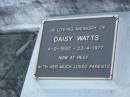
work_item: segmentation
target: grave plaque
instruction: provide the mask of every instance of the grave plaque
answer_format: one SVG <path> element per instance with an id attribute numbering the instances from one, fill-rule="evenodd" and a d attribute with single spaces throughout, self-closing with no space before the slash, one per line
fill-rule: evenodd
<path id="1" fill-rule="evenodd" d="M 110 15 L 106 16 L 89 16 L 77 17 L 53 18 L 49 18 L 43 22 L 43 27 L 41 41 L 39 51 L 35 75 L 36 78 L 53 79 L 112 79 L 114 63 L 114 59 L 116 43 L 117 30 L 118 20 L 118 16 L 115 16 Z"/>

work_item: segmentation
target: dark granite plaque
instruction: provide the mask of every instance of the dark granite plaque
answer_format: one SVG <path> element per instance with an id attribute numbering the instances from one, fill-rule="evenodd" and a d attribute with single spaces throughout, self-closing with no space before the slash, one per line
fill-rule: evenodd
<path id="1" fill-rule="evenodd" d="M 40 46 L 38 59 L 36 71 L 35 76 L 36 78 L 65 79 L 112 79 L 112 75 L 114 60 L 115 47 L 116 41 L 116 37 L 118 18 L 117 16 L 93 16 L 87 17 L 83 16 L 85 17 L 79 17 L 59 18 L 47 19 L 44 23 L 43 29 L 42 32 L 42 37 Z"/>

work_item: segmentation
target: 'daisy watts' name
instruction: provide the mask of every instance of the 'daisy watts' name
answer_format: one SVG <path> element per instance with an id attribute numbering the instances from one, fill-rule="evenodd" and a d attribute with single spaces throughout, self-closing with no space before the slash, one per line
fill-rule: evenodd
<path id="1" fill-rule="evenodd" d="M 53 41 L 54 43 L 61 42 L 69 42 L 73 40 L 74 39 L 76 39 L 76 41 L 96 41 L 100 40 L 100 35 L 80 35 L 82 36 L 78 35 L 80 36 L 55 36 L 53 37 Z"/>

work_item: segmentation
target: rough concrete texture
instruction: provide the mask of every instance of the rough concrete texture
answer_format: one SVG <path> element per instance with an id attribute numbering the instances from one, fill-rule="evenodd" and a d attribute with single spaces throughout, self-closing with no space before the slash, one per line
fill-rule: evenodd
<path id="1" fill-rule="evenodd" d="M 0 36 L 0 97 L 19 97 L 22 87 L 26 73 L 29 62 L 32 52 L 35 41 L 35 39 L 31 41 L 31 42 L 25 50 L 18 56 L 16 56 L 16 51 L 27 42 L 31 35 L 3 35 L 5 36 Z"/>
<path id="2" fill-rule="evenodd" d="M 42 22 L 40 21 L 46 16 L 51 16 L 64 15 L 81 14 L 92 13 L 97 12 L 120 11 L 129 10 L 130 8 L 130 1 L 128 0 L 1 0 L 0 3 L 0 29 L 5 28 L 6 25 L 6 29 L 10 27 L 13 27 L 19 25 L 23 26 L 27 25 L 26 26 L 34 24 L 38 24 Z"/>

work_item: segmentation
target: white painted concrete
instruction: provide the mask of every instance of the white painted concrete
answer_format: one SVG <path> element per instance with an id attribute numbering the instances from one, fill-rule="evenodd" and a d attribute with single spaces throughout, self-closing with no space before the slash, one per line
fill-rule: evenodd
<path id="1" fill-rule="evenodd" d="M 42 33 L 40 32 L 38 36 L 34 50 L 32 56 L 29 66 L 28 70 L 24 84 L 21 94 L 21 97 L 129 97 L 130 95 L 130 71 L 130 27 L 130 13 L 129 11 L 127 12 L 117 12 L 111 13 L 93 14 L 90 15 L 119 15 L 119 28 L 117 38 L 116 51 L 114 69 L 114 75 L 113 80 L 36 80 L 34 76 L 34 74 L 37 62 L 39 46 L 40 46 L 40 42 Z"/>

